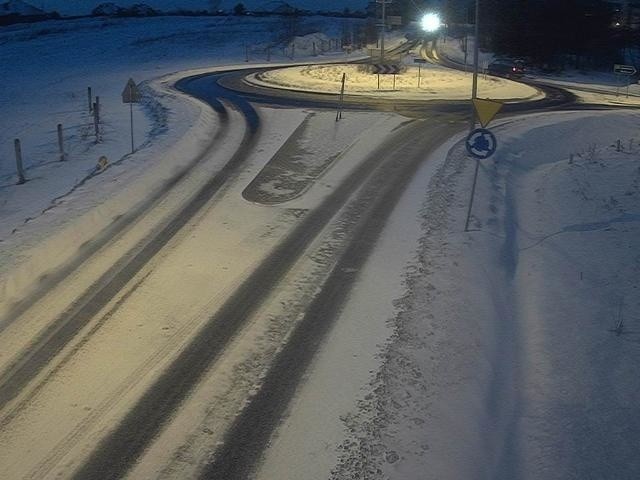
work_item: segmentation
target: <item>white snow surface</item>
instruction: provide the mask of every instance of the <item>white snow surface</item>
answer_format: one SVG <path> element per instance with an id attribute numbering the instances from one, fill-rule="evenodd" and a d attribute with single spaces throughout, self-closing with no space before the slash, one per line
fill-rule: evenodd
<path id="1" fill-rule="evenodd" d="M 0 71 L 0 80 L 5 87 L 0 92 L 0 105 L 4 114 L 0 120 L 0 298 L 5 299 L 47 269 L 41 261 L 61 260 L 50 252 L 40 256 L 24 253 L 65 227 L 135 181 L 138 189 L 134 197 L 119 196 L 122 205 L 113 211 L 103 206 L 86 226 L 83 235 L 68 241 L 70 249 L 106 221 L 136 198 L 140 200 L 198 153 L 198 144 L 211 136 L 216 127 L 215 115 L 203 111 L 199 103 L 179 99 L 167 86 L 180 77 L 163 77 L 177 71 L 210 65 L 255 65 L 266 61 L 264 46 L 275 42 L 280 26 L 278 18 L 249 19 L 233 17 L 187 18 L 162 17 L 150 19 L 86 19 L 7 27 L 0 31 L 1 48 L 12 68 Z M 121 94 L 129 77 L 138 82 L 144 95 L 142 103 L 133 107 L 136 153 L 130 155 L 129 106 L 122 103 Z M 101 99 L 101 142 L 95 143 L 92 118 L 88 111 L 87 86 Z M 20 139 L 27 184 L 16 186 L 14 138 Z M 318 29 L 332 35 L 337 27 L 331 19 L 316 17 L 305 20 L 301 28 Z M 64 126 L 66 161 L 59 161 L 56 130 L 58 122 Z M 8 280 L 6 273 L 28 260 L 32 266 Z M 272 62 L 293 61 L 275 48 L 271 54 Z M 103 173 L 96 166 L 101 155 L 107 157 L 110 167 Z M 251 38 L 249 62 L 245 62 L 245 42 Z M 143 176 L 149 180 L 140 183 L 138 179 Z"/>

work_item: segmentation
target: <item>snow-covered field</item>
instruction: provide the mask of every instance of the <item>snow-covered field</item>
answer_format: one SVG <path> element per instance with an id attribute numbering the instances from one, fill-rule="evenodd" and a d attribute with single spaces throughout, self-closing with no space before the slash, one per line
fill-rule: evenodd
<path id="1" fill-rule="evenodd" d="M 241 2 L 234 0 L 149 0 L 142 1 L 131 0 L 120 0 L 113 2 L 125 8 L 135 4 L 143 3 L 161 11 L 168 12 L 179 10 L 210 11 L 212 7 L 230 12 L 237 3 L 243 3 L 248 10 L 259 11 L 279 6 L 277 2 L 266 2 L 262 0 L 245 0 Z M 90 13 L 93 8 L 102 3 L 107 3 L 100 0 L 31 0 L 30 3 L 37 7 L 47 11 L 57 11 L 63 15 L 85 15 Z M 366 0 L 326 0 L 320 5 L 313 0 L 289 0 L 287 3 L 301 9 L 307 9 L 312 11 L 323 10 L 341 11 L 349 7 L 352 11 L 363 10 L 366 6 Z"/>
<path id="2" fill-rule="evenodd" d="M 433 155 L 415 178 L 352 293 L 332 338 L 321 352 L 265 459 L 262 478 L 405 479 L 640 479 L 638 449 L 640 330 L 640 243 L 640 139 L 637 113 L 580 112 L 539 114 L 505 120 L 493 127 L 500 145 L 496 157 L 482 162 L 469 233 L 463 229 L 474 164 L 467 156 L 458 136 Z M 41 264 L 57 260 L 41 244 L 56 232 L 65 231 L 70 252 L 92 232 L 93 221 L 107 221 L 114 213 L 111 206 L 139 200 L 177 169 L 186 167 L 219 126 L 211 110 L 170 90 L 180 70 L 222 64 L 245 64 L 243 39 L 251 32 L 251 62 L 265 62 L 263 46 L 273 41 L 279 20 L 224 18 L 197 19 L 107 20 L 94 19 L 0 28 L 0 48 L 10 67 L 1 70 L 0 108 L 0 282 L 12 267 L 31 261 L 34 250 Z M 248 183 L 306 116 L 305 111 L 262 111 L 269 121 L 265 155 L 254 158 L 242 181 Z M 128 157 L 128 109 L 118 98 L 128 77 L 144 82 L 145 102 L 135 110 L 139 151 Z M 101 97 L 104 119 L 101 143 L 93 142 L 85 98 L 87 85 Z M 299 208 L 309 207 L 354 166 L 339 160 L 311 197 L 297 198 Z M 372 113 L 371 132 L 377 142 L 403 122 L 400 118 Z M 28 183 L 14 186 L 13 138 L 22 139 Z M 56 157 L 55 124 L 66 125 L 69 159 L 60 163 Z M 358 114 L 350 128 L 366 148 L 375 148 L 360 128 L 364 114 Z M 236 254 L 237 238 L 217 236 L 218 249 Z M 300 144 L 315 153 L 327 138 L 308 136 Z M 334 36 L 342 25 L 311 19 L 315 26 Z M 91 176 L 100 155 L 106 155 L 113 166 L 104 172 Z M 165 289 L 182 280 L 170 274 L 157 283 Z M 274 212 L 242 204 L 262 219 Z M 150 285 L 141 312 L 157 293 Z M 250 239 L 252 224 L 240 225 Z M 324 391 L 321 410 L 313 404 Z M 341 395 L 326 394 L 328 385 Z M 52 420 L 40 409 L 43 423 Z M 72 236 L 82 229 L 82 240 Z"/>
<path id="3" fill-rule="evenodd" d="M 148 178 L 140 184 L 150 188 L 170 176 L 170 172 L 187 164 L 196 152 L 195 141 L 210 138 L 217 122 L 196 103 L 186 102 L 167 89 L 167 84 L 178 78 L 152 81 L 177 71 L 210 65 L 254 65 L 266 62 L 265 45 L 276 45 L 283 27 L 279 18 L 250 19 L 233 17 L 194 18 L 165 17 L 151 19 L 89 19 L 17 25 L 0 29 L 0 47 L 10 67 L 0 70 L 0 80 L 5 87 L 0 92 L 0 106 L 4 114 L 0 120 L 0 271 L 4 273 L 29 258 L 23 252 L 35 246 L 107 199 L 142 177 Z M 140 84 L 144 95 L 142 103 L 134 107 L 135 154 L 130 155 L 129 107 L 121 102 L 121 93 L 129 77 Z M 300 23 L 300 32 L 321 31 L 333 38 L 343 24 L 334 19 L 310 18 Z M 87 89 L 90 85 L 93 96 L 100 96 L 101 111 L 100 142 L 95 141 L 92 118 L 88 111 Z M 14 138 L 20 139 L 27 184 L 16 185 Z M 56 129 L 58 123 L 63 124 L 66 161 L 59 162 Z M 272 63 L 284 60 L 290 63 L 289 53 L 274 48 L 271 52 Z M 101 156 L 106 156 L 111 166 L 103 174 L 96 166 Z M 249 47 L 249 62 L 245 62 L 245 47 Z M 179 142 L 183 138 L 192 143 Z"/>

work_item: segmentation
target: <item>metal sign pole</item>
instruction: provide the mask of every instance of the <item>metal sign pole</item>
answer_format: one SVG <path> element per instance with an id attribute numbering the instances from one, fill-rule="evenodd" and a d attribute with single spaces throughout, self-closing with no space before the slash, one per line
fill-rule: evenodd
<path id="1" fill-rule="evenodd" d="M 338 110 L 336 116 L 336 122 L 340 119 L 342 118 L 342 113 L 344 97 L 345 82 L 346 78 L 346 74 L 347 73 L 343 72 L 342 79 L 341 90 L 339 99 L 339 103 Z"/>
<path id="2" fill-rule="evenodd" d="M 472 209 L 475 193 L 476 187 L 479 168 L 480 163 L 479 159 L 475 159 L 475 168 L 471 194 L 467 212 L 464 231 L 467 232 L 469 231 L 469 226 Z"/>
<path id="3" fill-rule="evenodd" d="M 130 117 L 131 137 L 131 153 L 134 153 L 134 136 L 133 115 L 133 102 L 130 102 Z M 130 90 L 132 90 L 132 87 L 130 87 Z"/>

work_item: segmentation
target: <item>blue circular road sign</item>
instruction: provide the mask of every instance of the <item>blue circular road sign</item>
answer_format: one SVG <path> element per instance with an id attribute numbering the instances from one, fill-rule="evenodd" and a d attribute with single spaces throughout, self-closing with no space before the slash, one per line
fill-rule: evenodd
<path id="1" fill-rule="evenodd" d="M 469 154 L 478 159 L 484 159 L 488 158 L 495 153 L 497 146 L 497 140 L 492 132 L 483 128 L 477 128 L 470 133 L 466 140 L 466 147 Z"/>

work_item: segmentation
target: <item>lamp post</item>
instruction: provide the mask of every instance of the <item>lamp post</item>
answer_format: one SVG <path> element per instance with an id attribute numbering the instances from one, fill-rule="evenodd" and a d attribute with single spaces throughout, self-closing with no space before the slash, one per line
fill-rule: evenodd
<path id="1" fill-rule="evenodd" d="M 470 134 L 475 128 L 477 114 L 476 113 L 474 101 L 477 97 L 478 68 L 479 62 L 479 0 L 475 0 L 475 13 L 474 44 L 474 65 L 472 87 Z M 465 224 L 465 232 L 469 232 L 469 227 L 473 203 L 477 182 L 480 161 L 476 157 L 472 189 Z"/>
<path id="2" fill-rule="evenodd" d="M 381 25 L 380 44 L 380 59 L 381 63 L 384 63 L 385 40 L 386 18 L 386 4 L 391 2 L 391 0 L 377 0 L 377 3 L 381 3 L 382 10 L 381 13 L 381 22 L 380 27 Z"/>
<path id="3" fill-rule="evenodd" d="M 474 39 L 474 60 L 471 101 L 471 114 L 470 131 L 475 128 L 476 120 L 476 116 L 475 107 L 472 101 L 477 98 L 478 82 L 479 53 L 479 0 L 475 0 L 475 16 Z"/>

